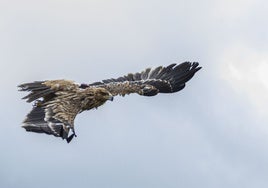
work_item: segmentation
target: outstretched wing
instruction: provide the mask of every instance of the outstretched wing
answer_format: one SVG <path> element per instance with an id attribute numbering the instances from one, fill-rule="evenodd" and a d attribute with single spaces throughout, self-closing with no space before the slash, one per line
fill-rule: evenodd
<path id="1" fill-rule="evenodd" d="M 149 68 L 139 73 L 131 74 L 115 79 L 104 80 L 101 82 L 96 82 L 88 85 L 84 84 L 78 85 L 71 81 L 63 80 L 41 81 L 18 85 L 21 91 L 27 91 L 30 93 L 23 98 L 30 102 L 35 101 L 33 108 L 24 121 L 23 126 L 27 131 L 50 134 L 65 139 L 70 142 L 75 135 L 74 126 L 74 119 L 78 113 L 101 105 L 113 95 L 124 95 L 132 93 L 137 93 L 144 96 L 153 96 L 159 93 L 171 93 L 179 91 L 185 87 L 185 83 L 191 79 L 197 71 L 201 69 L 198 63 L 185 62 L 181 64 L 172 64 L 166 67 L 161 66 L 154 69 Z M 69 137 L 69 131 L 72 130 L 73 134 Z"/>
<path id="2" fill-rule="evenodd" d="M 22 99 L 27 99 L 27 102 L 35 101 L 33 108 L 24 121 L 23 126 L 27 131 L 40 133 L 44 133 L 53 135 L 57 137 L 61 137 L 69 142 L 72 140 L 73 136 L 76 136 L 74 130 L 74 119 L 80 109 L 74 105 L 70 104 L 70 99 L 74 99 L 76 94 L 76 90 L 80 87 L 73 82 L 64 80 L 54 80 L 52 81 L 41 81 L 30 83 L 22 84 L 18 86 L 21 91 L 29 91 L 30 93 Z M 69 136 L 69 129 L 73 130 L 73 135 Z"/>
<path id="3" fill-rule="evenodd" d="M 201 69 L 201 68 L 197 62 L 186 62 L 179 64 L 172 64 L 166 67 L 160 66 L 154 69 L 148 68 L 140 73 L 131 74 L 131 73 L 125 76 L 114 79 L 109 79 L 87 85 L 83 84 L 79 87 L 89 87 L 87 86 L 96 87 L 102 87 L 107 89 L 111 93 L 115 96 L 116 95 L 121 95 L 123 96 L 127 94 L 133 93 L 137 93 L 141 95 L 148 96 L 153 96 L 159 93 L 170 93 L 177 92 L 181 90 L 185 87 L 185 83 L 191 79 L 197 71 Z"/>
<path id="4" fill-rule="evenodd" d="M 77 83 L 76 85 L 73 81 L 63 80 L 52 80 L 50 81 L 37 81 L 30 83 L 25 83 L 18 86 L 19 87 L 19 91 L 26 91 L 30 92 L 29 94 L 22 98 L 23 99 L 27 99 L 27 103 L 28 101 L 29 103 L 40 98 L 42 98 L 45 100 L 43 101 L 48 101 L 56 96 L 56 92 L 65 91 L 69 91 L 74 90 L 79 87 Z"/>

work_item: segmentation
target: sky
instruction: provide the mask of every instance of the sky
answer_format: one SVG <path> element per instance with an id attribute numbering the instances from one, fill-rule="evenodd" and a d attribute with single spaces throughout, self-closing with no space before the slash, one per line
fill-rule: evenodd
<path id="1" fill-rule="evenodd" d="M 179 187 L 190 188 L 201 187 L 212 188 L 216 187 L 221 188 L 253 187 L 264 188 L 268 187 L 268 52 L 268 24 L 267 1 L 261 0 L 202 0 L 131 1 L 113 0 L 57 0 L 37 1 L 1 0 L 0 5 L 0 80 L 1 90 L 0 97 L 2 108 L 0 109 L 2 134 L 0 138 L 0 187 L 11 188 L 51 187 L 134 188 L 175 188 Z M 28 132 L 21 128 L 21 122 L 33 106 L 20 99 L 27 93 L 17 92 L 17 85 L 26 82 L 64 78 L 81 83 L 89 83 L 109 78 L 115 78 L 131 72 L 135 73 L 149 67 L 164 66 L 185 61 L 198 61 L 203 68 L 187 84 L 183 91 L 173 94 L 164 94 L 153 97 L 144 97 L 136 95 L 115 98 L 113 102 L 108 102 L 97 110 L 88 111 L 78 115 L 75 121 L 77 137 L 69 144 L 56 137 Z"/>

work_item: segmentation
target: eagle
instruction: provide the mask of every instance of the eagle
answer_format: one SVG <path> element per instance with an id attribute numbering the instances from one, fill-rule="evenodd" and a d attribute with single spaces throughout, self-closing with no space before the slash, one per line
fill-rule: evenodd
<path id="1" fill-rule="evenodd" d="M 194 75 L 201 68 L 197 62 L 184 62 L 179 64 L 174 63 L 167 66 L 159 66 L 155 68 L 148 68 L 143 71 L 134 74 L 130 73 L 124 76 L 114 79 L 108 79 L 88 84 L 79 84 L 75 82 L 63 79 L 58 80 L 36 81 L 19 85 L 19 91 L 26 91 L 30 93 L 21 99 L 26 99 L 29 103 L 34 102 L 33 107 L 29 114 L 27 114 L 22 126 L 27 131 L 39 133 L 44 133 L 65 139 L 69 143 L 76 135 L 74 127 L 74 122 L 76 115 L 84 111 L 94 109 L 104 104 L 108 100 L 113 101 L 113 97 L 118 95 L 123 96 L 134 93 L 144 96 L 154 96 L 160 93 L 172 93 L 177 92 L 183 89 L 185 85 Z"/>

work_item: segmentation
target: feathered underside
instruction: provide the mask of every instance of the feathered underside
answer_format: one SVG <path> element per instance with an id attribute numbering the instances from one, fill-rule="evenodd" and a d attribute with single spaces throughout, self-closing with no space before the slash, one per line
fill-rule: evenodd
<path id="1" fill-rule="evenodd" d="M 197 71 L 201 69 L 196 61 L 193 63 L 187 62 L 180 64 L 172 64 L 166 67 L 160 66 L 154 69 L 149 68 L 139 73 L 131 74 L 115 79 L 109 79 L 89 84 L 78 84 L 72 81 L 64 80 L 38 81 L 19 85 L 20 91 L 27 91 L 30 93 L 23 98 L 30 102 L 34 102 L 33 108 L 27 116 L 23 123 L 23 126 L 27 131 L 39 133 L 45 133 L 66 139 L 68 143 L 76 136 L 74 129 L 74 120 L 77 114 L 82 112 L 103 105 L 108 100 L 112 100 L 114 96 L 119 95 L 123 96 L 127 94 L 136 93 L 145 96 L 153 96 L 159 93 L 172 93 L 180 91 L 185 87 L 185 83 L 191 79 Z M 69 130 L 73 131 L 71 135 L 69 135 Z"/>

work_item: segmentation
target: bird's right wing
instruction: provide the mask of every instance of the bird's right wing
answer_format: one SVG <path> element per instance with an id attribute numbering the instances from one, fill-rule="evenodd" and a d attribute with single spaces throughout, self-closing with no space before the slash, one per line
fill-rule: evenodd
<path id="1" fill-rule="evenodd" d="M 77 89 L 79 87 L 78 84 L 77 84 L 72 81 L 64 80 L 52 80 L 50 81 L 37 81 L 29 83 L 25 83 L 18 86 L 19 87 L 19 91 L 26 91 L 30 92 L 29 94 L 22 98 L 23 99 L 27 99 L 27 103 L 28 101 L 29 103 L 36 100 L 40 98 L 42 98 L 46 101 L 48 101 L 52 99 L 52 98 L 56 96 L 56 92 L 67 91 L 69 91 Z"/>
<path id="2" fill-rule="evenodd" d="M 19 85 L 20 91 L 26 91 L 31 92 L 23 98 L 29 102 L 36 101 L 32 109 L 23 122 L 23 126 L 22 127 L 31 132 L 44 133 L 56 136 L 57 137 L 61 137 L 69 142 L 72 140 L 73 136 L 76 136 L 74 130 L 74 120 L 76 116 L 80 110 L 79 106 L 72 104 L 78 100 L 76 93 L 79 89 L 79 85 L 71 81 L 63 80 L 54 80 L 50 81 L 38 81 Z M 73 130 L 73 134 L 69 136 L 69 130 Z"/>
<path id="3" fill-rule="evenodd" d="M 142 72 L 133 74 L 131 73 L 125 76 L 114 79 L 109 79 L 87 85 L 81 85 L 81 87 L 89 87 L 87 86 L 96 87 L 102 87 L 106 89 L 115 96 L 116 95 L 121 95 L 123 96 L 127 94 L 133 93 L 137 93 L 144 96 L 153 96 L 159 93 L 171 93 L 179 91 L 185 87 L 185 83 L 191 79 L 197 71 L 201 69 L 201 68 L 197 62 L 192 63 L 190 62 L 185 62 L 180 64 L 172 64 L 166 67 L 160 66 L 154 69 L 148 68 Z"/>

